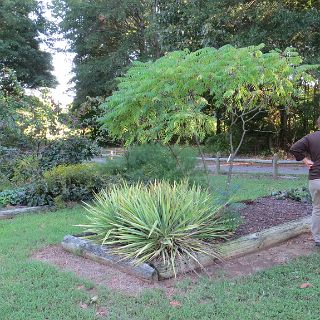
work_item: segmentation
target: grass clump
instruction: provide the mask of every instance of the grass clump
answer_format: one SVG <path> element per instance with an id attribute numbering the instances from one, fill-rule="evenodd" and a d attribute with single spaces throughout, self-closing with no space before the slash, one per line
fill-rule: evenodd
<path id="1" fill-rule="evenodd" d="M 114 187 L 108 191 L 103 191 L 95 197 L 95 203 L 86 205 L 89 222 L 85 227 L 87 232 L 96 234 L 90 238 L 103 245 L 112 246 L 114 252 L 134 260 L 138 263 L 160 260 L 171 267 L 175 273 L 176 260 L 197 261 L 197 256 L 199 252 L 218 257 L 218 253 L 207 244 L 214 240 L 225 239 L 236 226 L 236 219 L 222 213 L 222 206 L 214 202 L 211 195 L 207 190 L 195 185 L 190 187 L 187 181 L 172 184 L 166 181 L 153 183 L 148 186 L 140 184 L 130 186 L 126 184 L 119 187 Z"/>

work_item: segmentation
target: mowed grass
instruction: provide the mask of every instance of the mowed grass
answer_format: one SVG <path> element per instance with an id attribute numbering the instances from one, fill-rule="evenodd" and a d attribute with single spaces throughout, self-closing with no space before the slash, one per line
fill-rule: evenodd
<path id="1" fill-rule="evenodd" d="M 247 175 L 234 175 L 232 179 L 230 190 L 230 196 L 233 201 L 253 200 L 259 197 L 271 195 L 272 192 L 294 188 L 304 187 L 308 186 L 308 181 L 306 176 L 292 176 L 289 178 L 283 178 L 273 179 L 264 175 L 254 175 L 250 176 L 246 174 Z M 225 175 L 221 175 L 219 176 L 212 176 L 211 181 L 213 192 L 219 195 L 224 193 L 226 184 L 227 176 Z"/>
<path id="2" fill-rule="evenodd" d="M 73 273 L 63 271 L 48 264 L 29 259 L 33 251 L 46 246 L 59 243 L 65 234 L 75 233 L 80 230 L 72 225 L 85 222 L 84 212 L 81 207 L 63 210 L 46 214 L 31 214 L 0 222 L 0 320 L 87 319 L 98 319 L 102 317 L 96 315 L 98 308 L 104 307 L 107 312 L 105 319 L 224 319 L 228 320 L 265 319 L 319 319 L 320 255 L 316 254 L 296 260 L 286 265 L 276 267 L 249 277 L 230 280 L 215 280 L 202 277 L 195 285 L 186 280 L 176 284 L 180 289 L 177 294 L 169 298 L 160 290 L 148 290 L 138 296 L 134 297 L 99 286 L 77 277 Z M 288 180 L 273 180 L 265 178 L 251 179 L 239 177 L 233 181 L 239 186 L 235 188 L 237 199 L 252 199 L 279 189 L 302 186 L 306 184 L 306 179 Z M 93 294 L 98 296 L 98 304 L 88 304 Z M 300 285 L 305 282 L 312 283 L 311 287 L 301 289 Z M 90 288 L 95 286 L 94 294 L 80 287 Z M 80 307 L 81 302 L 89 305 L 85 310 Z M 171 301 L 177 301 L 176 306 L 170 305 Z M 219 177 L 222 183 L 225 177 Z"/>

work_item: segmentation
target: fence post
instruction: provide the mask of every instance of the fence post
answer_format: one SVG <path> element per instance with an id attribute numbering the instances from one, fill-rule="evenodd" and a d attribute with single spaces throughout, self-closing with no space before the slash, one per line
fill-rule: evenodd
<path id="1" fill-rule="evenodd" d="M 216 163 L 215 174 L 218 175 L 220 174 L 220 159 L 221 155 L 219 151 L 216 155 L 216 159 L 215 161 Z"/>
<path id="2" fill-rule="evenodd" d="M 279 158 L 277 153 L 275 153 L 273 157 L 273 162 L 272 160 L 273 168 L 273 178 L 277 178 L 278 176 L 278 162 Z"/>

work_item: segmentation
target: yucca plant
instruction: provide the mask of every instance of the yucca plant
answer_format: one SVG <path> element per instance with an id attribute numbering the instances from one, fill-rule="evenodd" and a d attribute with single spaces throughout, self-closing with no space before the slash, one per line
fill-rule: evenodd
<path id="1" fill-rule="evenodd" d="M 164 181 L 154 183 L 148 186 L 140 184 L 130 186 L 125 184 L 100 192 L 95 198 L 93 204 L 85 204 L 88 214 L 87 216 L 90 222 L 86 225 L 82 225 L 87 231 L 94 234 L 91 239 L 101 244 L 110 246 L 116 254 L 123 255 L 124 259 L 129 258 L 134 259 L 137 263 L 146 262 L 151 263 L 157 260 L 162 260 L 164 264 L 170 264 L 175 274 L 175 267 L 178 259 L 197 261 L 197 253 L 202 252 L 219 258 L 219 253 L 212 249 L 212 244 L 209 249 L 208 244 L 214 240 L 225 239 L 235 227 L 235 219 L 223 215 L 221 209 L 221 205 L 215 204 L 210 193 L 206 189 L 193 185 L 191 188 L 187 181 L 172 184 Z"/>

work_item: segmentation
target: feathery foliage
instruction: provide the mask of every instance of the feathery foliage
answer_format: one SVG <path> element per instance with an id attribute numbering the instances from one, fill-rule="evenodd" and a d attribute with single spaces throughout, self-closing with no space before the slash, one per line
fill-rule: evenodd
<path id="1" fill-rule="evenodd" d="M 298 97 L 305 93 L 301 85 L 301 77 L 306 81 L 314 80 L 308 72 L 318 67 L 313 65 L 302 65 L 302 59 L 294 48 L 288 48 L 284 52 L 276 51 L 262 53 L 263 45 L 238 48 L 228 45 L 219 49 L 205 48 L 194 52 L 184 51 L 177 51 L 170 53 L 154 62 L 141 63 L 136 61 L 123 78 L 119 78 L 118 90 L 114 92 L 112 96 L 108 98 L 103 106 L 105 113 L 102 119 L 103 127 L 115 138 L 124 138 L 127 144 L 135 142 L 161 141 L 166 143 L 175 139 L 192 139 L 195 135 L 200 140 L 215 128 L 215 120 L 212 116 L 219 110 L 223 110 L 226 117 L 233 113 L 254 110 L 256 111 L 282 105 L 290 106 L 295 104 Z"/>

